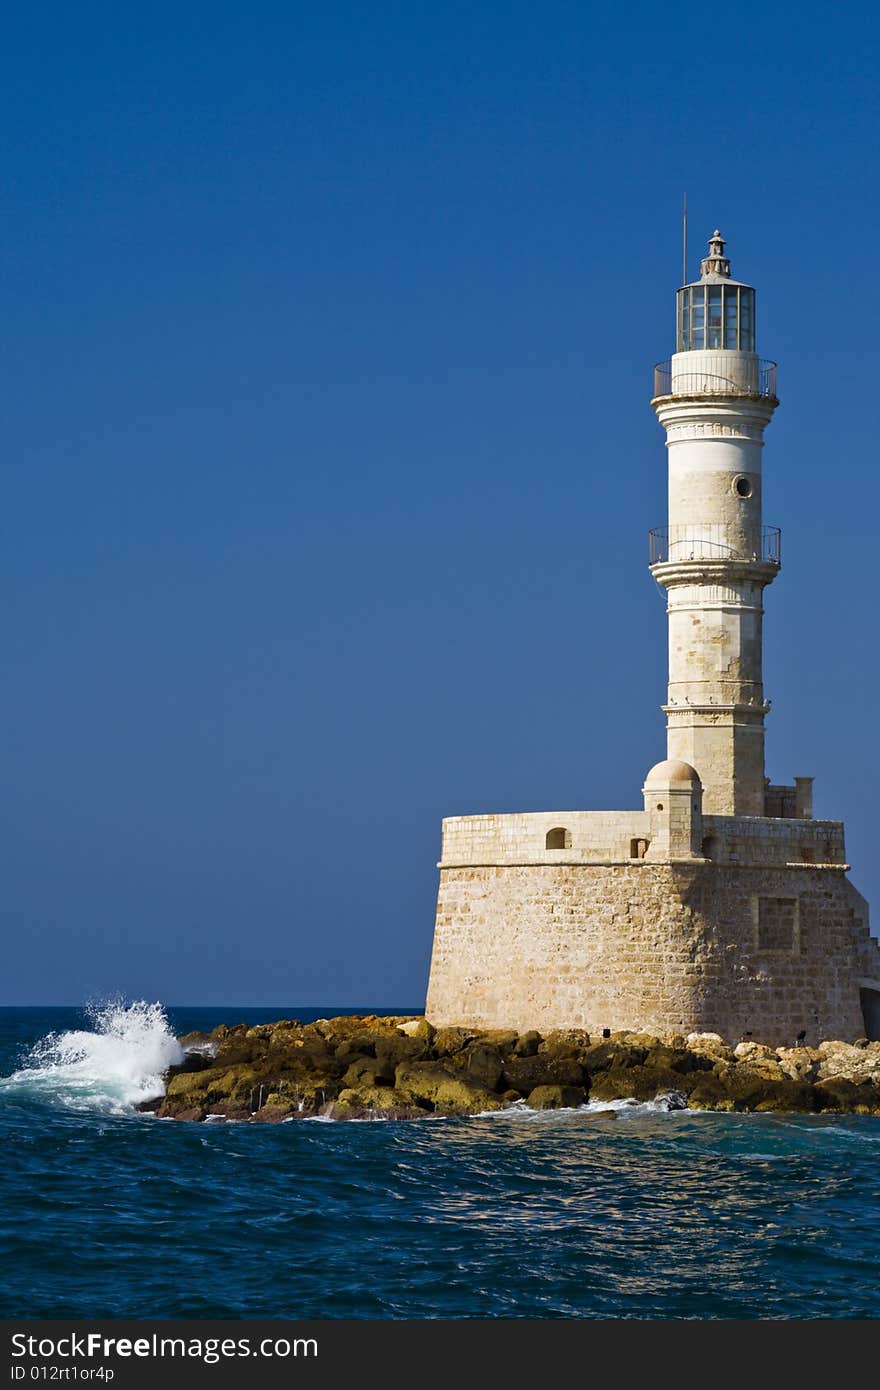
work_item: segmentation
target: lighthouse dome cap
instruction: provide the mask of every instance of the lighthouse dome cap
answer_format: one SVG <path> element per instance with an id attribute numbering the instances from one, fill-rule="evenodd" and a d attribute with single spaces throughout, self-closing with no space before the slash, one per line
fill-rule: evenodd
<path id="1" fill-rule="evenodd" d="M 645 786 L 678 784 L 693 787 L 701 787 L 701 781 L 697 772 L 691 765 L 679 760 L 664 760 L 653 766 L 646 775 Z"/>

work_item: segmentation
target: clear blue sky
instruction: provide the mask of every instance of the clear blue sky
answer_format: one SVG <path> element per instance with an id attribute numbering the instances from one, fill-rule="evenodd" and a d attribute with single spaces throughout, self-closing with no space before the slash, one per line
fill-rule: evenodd
<path id="1" fill-rule="evenodd" d="M 442 815 L 492 810 L 636 807 L 644 771 L 664 753 L 665 611 L 647 569 L 646 530 L 665 521 L 665 447 L 649 404 L 652 363 L 672 351 L 682 191 L 689 192 L 692 276 L 714 225 L 726 234 L 735 276 L 758 286 L 759 351 L 779 361 L 781 402 L 765 447 L 765 521 L 783 526 L 783 574 L 767 595 L 768 771 L 776 781 L 814 773 L 817 815 L 846 818 L 854 880 L 880 910 L 877 811 L 878 294 L 880 25 L 875 7 L 778 4 L 273 4 L 23 5 L 6 12 L 0 61 L 3 146 L 0 233 L 2 393 L 2 1003 L 73 1002 L 112 991 L 191 1003 L 418 1005 L 425 998 Z"/>

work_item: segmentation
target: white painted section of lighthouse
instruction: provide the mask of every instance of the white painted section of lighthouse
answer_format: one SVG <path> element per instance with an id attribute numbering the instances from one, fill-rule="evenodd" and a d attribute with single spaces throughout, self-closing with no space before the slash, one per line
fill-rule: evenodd
<path id="1" fill-rule="evenodd" d="M 652 574 L 668 594 L 669 674 L 667 705 L 667 758 L 694 766 L 703 784 L 703 809 L 707 815 L 765 815 L 764 734 L 765 704 L 762 675 L 763 591 L 779 571 L 779 532 L 763 526 L 761 474 L 763 434 L 776 406 L 775 364 L 761 362 L 755 350 L 754 289 L 732 279 L 723 239 L 717 231 L 710 241 L 710 253 L 702 262 L 700 280 L 677 291 L 677 353 L 655 370 L 654 408 L 667 436 L 669 485 L 667 527 L 652 533 Z"/>

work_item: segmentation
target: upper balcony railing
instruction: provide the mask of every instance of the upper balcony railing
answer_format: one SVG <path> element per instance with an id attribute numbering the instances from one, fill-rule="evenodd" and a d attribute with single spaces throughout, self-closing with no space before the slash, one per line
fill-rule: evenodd
<path id="1" fill-rule="evenodd" d="M 650 533 L 650 565 L 694 561 L 725 561 L 730 560 L 777 565 L 781 565 L 781 533 L 778 527 L 735 528 L 723 523 L 687 523 L 652 529 Z"/>
<path id="2" fill-rule="evenodd" d="M 684 370 L 685 364 L 680 357 L 674 367 L 671 360 L 657 363 L 654 368 L 654 397 L 705 395 L 776 398 L 777 386 L 777 364 L 772 361 L 754 358 L 751 362 L 738 358 L 726 375 L 724 361 L 721 353 L 708 365 L 704 360 L 710 355 L 701 353 L 704 364 L 713 368 L 690 371 Z"/>

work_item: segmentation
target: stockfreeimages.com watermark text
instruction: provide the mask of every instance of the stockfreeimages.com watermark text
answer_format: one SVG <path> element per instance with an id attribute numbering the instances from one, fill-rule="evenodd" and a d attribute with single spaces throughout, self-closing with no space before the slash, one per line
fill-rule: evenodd
<path id="1" fill-rule="evenodd" d="M 11 1354 L 14 1359 L 47 1362 L 86 1358 L 106 1360 L 114 1358 L 169 1358 L 198 1360 L 209 1365 L 228 1359 L 243 1358 L 265 1358 L 318 1357 L 318 1344 L 316 1338 L 265 1337 L 255 1341 L 250 1338 L 166 1337 L 155 1333 L 141 1337 L 115 1337 L 96 1332 L 66 1334 L 56 1338 L 14 1333 L 11 1338 Z M 38 1367 L 15 1363 L 12 1368 L 12 1380 L 34 1378 L 32 1372 Z"/>

